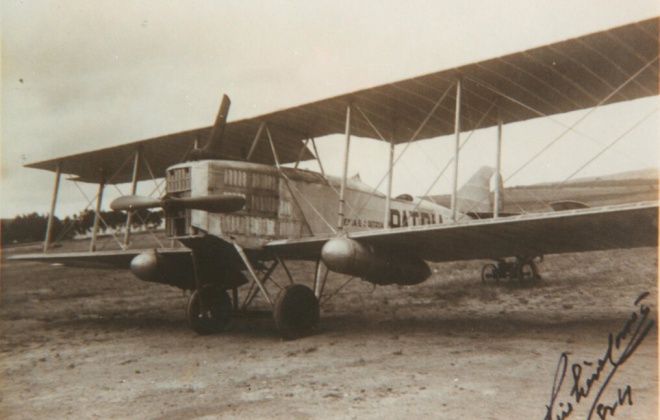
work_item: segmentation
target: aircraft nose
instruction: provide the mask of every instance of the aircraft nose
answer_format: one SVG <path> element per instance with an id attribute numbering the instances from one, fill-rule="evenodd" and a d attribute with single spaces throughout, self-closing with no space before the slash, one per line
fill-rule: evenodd
<path id="1" fill-rule="evenodd" d="M 373 257 L 367 248 L 358 242 L 348 238 L 342 237 L 338 237 L 328 240 L 324 245 L 321 253 L 323 261 L 329 269 L 340 273 L 360 275 L 362 271 L 366 270 L 372 261 Z"/>
<path id="2" fill-rule="evenodd" d="M 134 275 L 142 280 L 149 281 L 153 281 L 156 279 L 158 271 L 158 258 L 155 252 L 146 252 L 138 255 L 133 258 L 130 265 L 130 269 Z"/>
<path id="3" fill-rule="evenodd" d="M 330 268 L 338 268 L 350 265 L 354 256 L 354 251 L 351 242 L 343 238 L 334 238 L 327 241 L 324 245 L 321 253 L 323 262 Z"/>

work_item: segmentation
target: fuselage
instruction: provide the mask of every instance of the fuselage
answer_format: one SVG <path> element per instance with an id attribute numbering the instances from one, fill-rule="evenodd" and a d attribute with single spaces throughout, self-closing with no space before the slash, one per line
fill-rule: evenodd
<path id="1" fill-rule="evenodd" d="M 180 197 L 193 196 L 241 195 L 246 198 L 246 206 L 239 211 L 227 214 L 219 214 L 196 210 L 182 210 L 169 213 L 167 219 L 167 235 L 173 238 L 188 238 L 207 235 L 234 238 L 250 248 L 257 247 L 271 240 L 317 236 L 336 232 L 339 218 L 338 205 L 341 179 L 306 170 L 287 168 L 278 169 L 274 166 L 244 162 L 219 160 L 204 160 L 174 165 L 167 170 L 167 195 Z M 346 232 L 382 229 L 387 223 L 391 228 L 446 223 L 450 221 L 451 213 L 449 209 L 425 200 L 418 200 L 408 197 L 391 199 L 389 214 L 386 220 L 386 197 L 360 181 L 358 177 L 347 178 L 343 227 Z"/>

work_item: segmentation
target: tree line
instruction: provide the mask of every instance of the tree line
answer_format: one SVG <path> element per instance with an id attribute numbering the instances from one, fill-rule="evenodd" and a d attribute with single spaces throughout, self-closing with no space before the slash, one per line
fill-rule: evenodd
<path id="1" fill-rule="evenodd" d="M 18 215 L 13 219 L 3 219 L 1 229 L 1 244 L 5 245 L 15 243 L 41 241 L 45 238 L 48 221 L 48 215 L 34 212 L 29 214 Z M 73 238 L 77 235 L 84 235 L 90 233 L 93 228 L 95 212 L 88 209 L 78 214 L 61 219 L 54 217 L 51 237 L 53 241 Z M 131 221 L 132 228 L 138 228 L 144 225 L 150 228 L 156 228 L 162 223 L 163 215 L 162 210 L 152 211 L 145 209 L 134 212 Z M 99 232 L 104 233 L 109 229 L 113 231 L 125 228 L 127 216 L 123 211 L 100 211 L 102 220 L 99 225 Z"/>

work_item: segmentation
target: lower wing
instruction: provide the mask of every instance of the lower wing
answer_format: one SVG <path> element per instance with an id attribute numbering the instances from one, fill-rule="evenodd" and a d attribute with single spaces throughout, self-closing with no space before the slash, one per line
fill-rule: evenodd
<path id="1" fill-rule="evenodd" d="M 497 259 L 512 256 L 528 256 L 650 246 L 658 246 L 658 202 L 645 202 L 596 208 L 584 208 L 546 213 L 537 213 L 492 219 L 476 220 L 451 224 L 418 226 L 352 233 L 346 235 L 362 244 L 392 251 L 404 250 L 428 261 L 441 262 L 476 259 Z M 267 244 L 266 248 L 282 257 L 305 259 L 319 259 L 323 246 L 331 236 L 274 241 Z"/>
<path id="2" fill-rule="evenodd" d="M 76 267 L 106 269 L 130 269 L 130 265 L 133 258 L 140 254 L 144 253 L 153 252 L 153 249 L 142 250 L 129 250 L 125 251 L 121 250 L 90 252 L 55 253 L 49 254 L 44 253 L 19 255 L 10 257 L 11 260 L 35 261 L 54 264 Z M 184 248 L 165 248 L 156 250 L 160 255 L 166 255 L 168 259 L 184 261 L 190 261 L 191 250 Z"/>

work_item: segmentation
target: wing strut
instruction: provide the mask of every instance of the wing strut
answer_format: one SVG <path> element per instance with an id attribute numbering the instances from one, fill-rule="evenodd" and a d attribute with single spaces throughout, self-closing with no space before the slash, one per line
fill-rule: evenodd
<path id="1" fill-rule="evenodd" d="M 295 164 L 294 169 L 297 169 L 298 167 L 304 152 L 307 148 L 310 138 L 308 137 L 305 141 L 303 145 L 300 150 L 298 157 Z"/>
<path id="2" fill-rule="evenodd" d="M 269 129 L 266 126 L 266 131 L 271 149 L 277 170 L 281 172 L 281 167 L 276 149 Z"/>
<path id="3" fill-rule="evenodd" d="M 312 144 L 314 151 L 315 156 L 316 154 L 316 159 L 317 161 L 322 175 L 325 177 L 325 174 L 323 166 L 319 155 L 314 137 L 311 137 Z"/>
<path id="4" fill-rule="evenodd" d="M 253 281 L 257 286 L 271 307 L 275 306 L 274 305 L 273 301 L 262 282 L 256 274 L 256 272 L 244 251 L 242 247 L 233 241 L 234 247 L 243 261 Z"/>
<path id="5" fill-rule="evenodd" d="M 134 164 L 132 180 L 131 187 L 131 195 L 135 196 L 137 191 L 137 187 L 138 177 L 140 166 L 140 149 L 138 148 L 135 153 L 134 160 Z M 131 226 L 133 211 L 129 210 L 127 213 L 124 242 L 124 247 L 127 248 L 130 242 Z"/>
<path id="6" fill-rule="evenodd" d="M 98 232 L 101 219 L 101 214 L 100 214 L 105 184 L 105 177 L 103 177 L 99 185 L 97 196 L 97 200 L 96 204 L 94 221 L 91 240 L 89 248 L 90 252 L 95 252 Z"/>
<path id="7" fill-rule="evenodd" d="M 264 128 L 266 128 L 266 123 L 264 120 L 260 125 L 253 141 L 250 149 L 248 154 L 246 158 L 246 161 L 250 161 L 257 147 L 262 135 Z"/>
<path id="8" fill-rule="evenodd" d="M 297 207 L 303 212 L 302 208 L 293 190 L 294 189 L 299 192 L 302 198 L 305 199 L 315 213 L 320 216 L 323 221 L 334 231 L 332 226 L 310 202 L 306 199 L 304 194 L 300 193 L 297 187 L 293 183 L 293 189 L 289 179 L 282 169 L 281 165 L 279 164 L 279 160 L 274 143 L 273 139 L 271 135 L 270 130 L 266 126 L 266 131 L 270 145 L 273 155 L 274 160 L 279 174 L 282 178 L 289 192 Z M 308 229 L 311 234 L 313 231 L 306 217 L 304 219 Z"/>
<path id="9" fill-rule="evenodd" d="M 375 194 L 386 179 L 386 178 L 390 176 L 394 166 L 395 166 L 407 151 L 412 142 L 416 140 L 418 136 L 427 125 L 427 124 L 434 115 L 436 111 L 450 92 L 453 86 L 453 82 L 443 93 L 442 95 L 421 123 L 415 132 L 407 141 L 403 149 L 390 166 L 392 169 L 380 179 L 377 185 L 372 189 Z M 356 109 L 362 113 L 362 115 L 378 136 L 382 141 L 387 142 L 385 138 L 370 120 L 365 113 L 361 111 L 356 105 Z M 360 208 L 356 211 L 354 209 L 353 214 L 357 215 L 364 209 L 374 195 L 370 195 L 362 204 Z M 397 137 L 393 136 L 394 141 L 396 141 Z"/>
<path id="10" fill-rule="evenodd" d="M 387 190 L 385 208 L 384 222 L 383 225 L 385 229 L 390 228 L 390 217 L 391 201 L 393 178 L 393 172 L 395 148 L 394 136 L 390 141 L 389 159 L 388 178 Z"/>
<path id="11" fill-rule="evenodd" d="M 459 78 L 456 85 L 456 97 L 455 120 L 455 134 L 454 157 L 454 167 L 453 182 L 451 200 L 451 217 L 453 221 L 456 221 L 457 207 L 457 194 L 459 157 L 460 141 L 460 131 L 461 133 L 460 124 L 461 92 L 461 79 Z"/>
<path id="12" fill-rule="evenodd" d="M 501 152 L 503 132 L 503 123 L 501 109 L 498 107 L 498 121 L 497 140 L 496 147 L 495 178 L 493 212 L 493 218 L 499 218 L 500 208 L 502 203 L 501 190 L 502 184 L 501 179 Z"/>
<path id="13" fill-rule="evenodd" d="M 47 252 L 49 250 L 52 233 L 53 226 L 54 222 L 54 213 L 58 196 L 60 182 L 61 176 L 61 162 L 58 162 L 56 167 L 55 176 L 54 186 L 47 226 L 46 235 L 44 243 L 44 252 Z"/>
<path id="14" fill-rule="evenodd" d="M 343 170 L 343 174 L 341 182 L 338 217 L 338 230 L 343 232 L 344 224 L 345 192 L 346 188 L 348 168 L 350 145 L 350 139 L 351 135 L 350 131 L 351 117 L 351 105 L 348 103 L 346 114 L 345 137 L 345 148 Z"/>

